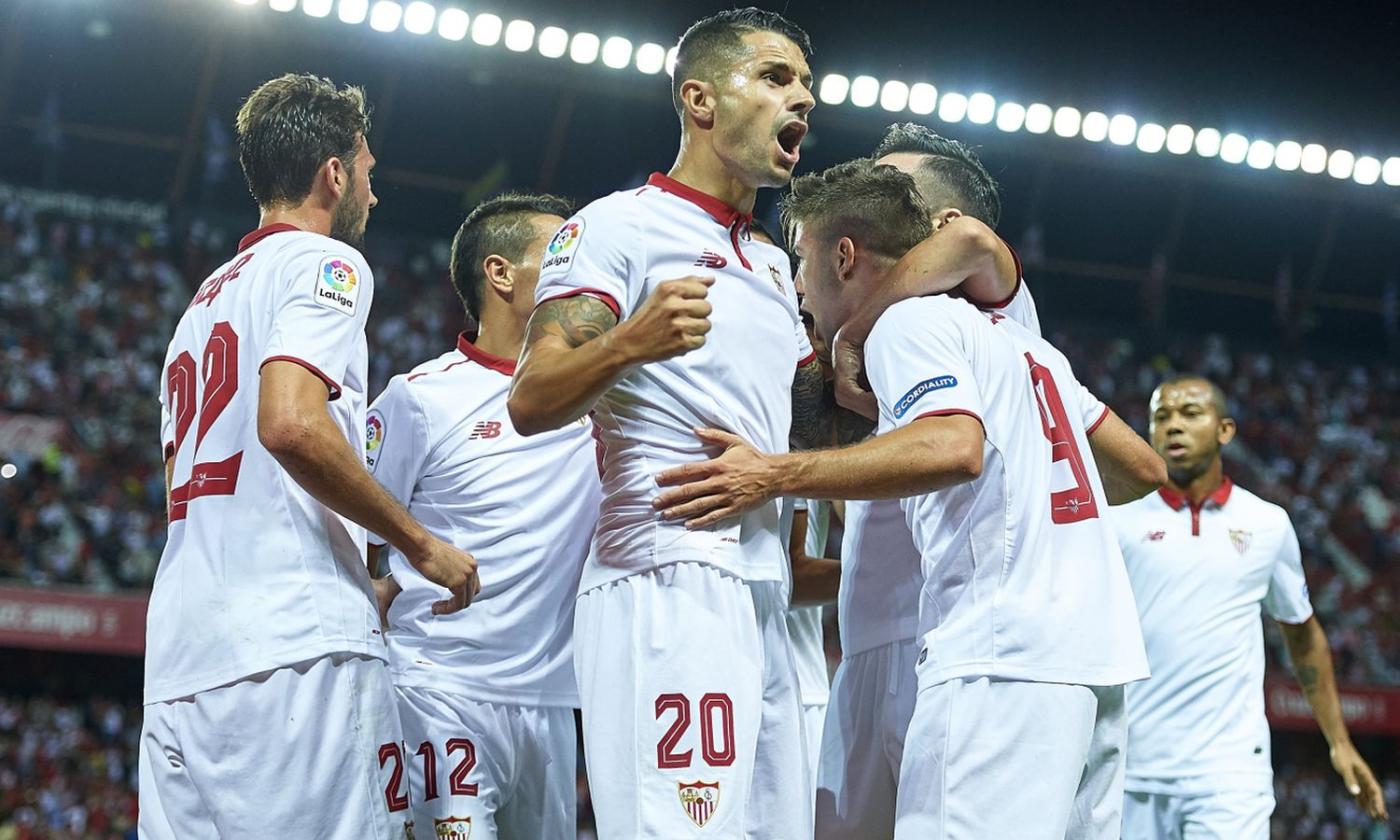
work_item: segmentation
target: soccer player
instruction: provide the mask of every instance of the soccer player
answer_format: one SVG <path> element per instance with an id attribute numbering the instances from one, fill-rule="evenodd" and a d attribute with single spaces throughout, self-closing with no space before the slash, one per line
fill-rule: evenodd
<path id="1" fill-rule="evenodd" d="M 368 412 L 370 472 L 438 537 L 472 550 L 486 582 L 470 609 L 443 619 L 429 609 L 442 591 L 392 552 L 387 642 L 405 739 L 413 756 L 410 773 L 414 822 L 439 835 L 529 840 L 573 840 L 576 834 L 576 732 L 572 710 L 579 704 L 572 659 L 574 604 L 601 497 L 591 425 L 586 418 L 532 438 L 516 433 L 504 405 L 532 307 L 544 247 L 573 208 L 556 197 L 507 194 L 481 204 L 468 215 L 452 242 L 451 279 L 479 333 L 460 335 L 456 348 L 393 379 Z"/>
<path id="2" fill-rule="evenodd" d="M 1234 484 L 1223 472 L 1222 449 L 1237 432 L 1221 388 L 1201 376 L 1183 375 L 1166 380 L 1153 392 L 1150 408 L 1150 440 L 1168 464 L 1168 483 L 1155 494 L 1111 511 L 1140 614 L 1152 679 L 1129 687 L 1127 698 L 1129 734 L 1123 833 L 1133 840 L 1209 837 L 1267 838 L 1274 805 L 1269 735 L 1263 696 L 1264 653 L 1260 609 L 1278 621 L 1296 675 L 1329 744 L 1332 763 L 1359 805 L 1378 820 L 1388 818 L 1380 786 L 1351 741 L 1342 718 L 1326 636 L 1310 605 L 1296 537 L 1285 510 Z"/>
<path id="3" fill-rule="evenodd" d="M 464 607 L 477 588 L 473 557 L 433 536 L 371 478 L 363 461 L 367 354 L 364 327 L 373 296 L 373 278 L 358 249 L 374 199 L 369 176 L 375 162 L 365 139 L 369 126 L 363 91 L 307 75 L 287 75 L 266 82 L 251 93 L 236 117 L 240 162 L 261 215 L 260 227 L 239 242 L 238 253 L 201 284 L 170 342 L 161 397 L 170 535 L 156 574 L 148 615 L 144 718 L 140 750 L 140 835 L 151 838 L 402 838 L 409 829 L 401 736 L 365 554 L 366 528 L 382 535 L 422 574 L 445 588 L 433 611 L 444 614 Z"/>
<path id="4" fill-rule="evenodd" d="M 776 455 L 761 453 L 732 434 L 706 429 L 701 438 L 729 446 L 719 458 L 666 471 L 658 482 L 681 485 L 655 500 L 666 516 L 700 529 L 779 494 L 858 499 L 901 498 L 925 572 L 920 608 L 921 649 L 916 665 L 919 690 L 900 770 L 895 837 L 1118 837 L 1122 784 L 1123 684 L 1147 675 L 1134 606 L 1116 543 L 1099 513 L 1106 498 L 1088 438 L 1099 437 L 1114 480 L 1145 494 L 1160 483 L 1162 460 L 1077 381 L 1061 353 L 1008 318 L 986 315 L 955 297 L 931 296 L 900 302 L 882 315 L 868 341 L 869 375 L 880 405 L 880 435 L 847 448 Z M 799 281 L 821 337 L 829 337 L 882 282 L 894 261 L 931 233 L 926 209 L 908 174 L 859 160 L 795 182 L 785 210 L 800 260 Z"/>
<path id="5" fill-rule="evenodd" d="M 604 500 L 592 554 L 584 570 L 576 619 L 576 656 L 588 769 L 600 837 L 810 837 L 800 703 L 786 626 L 785 555 L 776 501 L 702 531 L 662 521 L 652 507 L 657 471 L 713 453 L 695 440 L 694 428 L 713 426 L 745 433 L 767 452 L 786 452 L 791 438 L 818 443 L 827 435 L 829 412 L 822 375 L 803 331 L 786 253 L 749 237 L 749 223 L 757 189 L 789 182 L 813 105 L 806 33 L 776 13 L 749 8 L 721 12 L 693 24 L 679 43 L 671 93 L 683 137 L 670 175 L 654 174 L 645 185 L 596 200 L 567 222 L 547 247 L 526 344 L 508 403 L 515 428 L 529 435 L 574 422 L 591 410 L 600 439 Z"/>

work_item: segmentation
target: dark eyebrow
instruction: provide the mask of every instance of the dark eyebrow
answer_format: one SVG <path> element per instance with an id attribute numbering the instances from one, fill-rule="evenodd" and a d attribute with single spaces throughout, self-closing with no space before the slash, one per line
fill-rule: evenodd
<path id="1" fill-rule="evenodd" d="M 796 77 L 802 82 L 804 86 L 810 88 L 813 80 L 813 76 L 810 72 L 804 75 L 799 76 L 791 64 L 785 60 L 779 59 L 769 59 L 762 62 L 760 66 L 760 72 L 765 72 L 769 70 L 780 70 L 791 76 Z"/>

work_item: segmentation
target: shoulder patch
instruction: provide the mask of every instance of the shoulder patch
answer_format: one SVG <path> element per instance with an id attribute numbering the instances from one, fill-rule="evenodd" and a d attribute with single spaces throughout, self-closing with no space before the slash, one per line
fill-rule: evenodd
<path id="1" fill-rule="evenodd" d="M 370 410 L 367 415 L 366 435 L 365 440 L 367 468 L 373 473 L 378 459 L 378 451 L 384 442 L 386 433 L 386 426 L 382 414 L 377 410 Z"/>
<path id="2" fill-rule="evenodd" d="M 895 418 L 900 418 L 924 396 L 934 391 L 954 387 L 959 383 L 954 375 L 944 375 L 925 380 L 912 388 L 893 406 L 893 413 Z"/>
<path id="3" fill-rule="evenodd" d="M 353 316 L 361 287 L 361 279 L 353 263 L 346 259 L 335 257 L 327 257 L 321 261 L 317 274 L 313 293 L 316 301 L 320 304 Z"/>
<path id="4" fill-rule="evenodd" d="M 547 246 L 545 256 L 541 266 L 541 272 L 553 269 L 565 270 L 572 261 L 585 229 L 585 219 L 581 216 L 575 216 L 567 221 L 556 233 Z"/>

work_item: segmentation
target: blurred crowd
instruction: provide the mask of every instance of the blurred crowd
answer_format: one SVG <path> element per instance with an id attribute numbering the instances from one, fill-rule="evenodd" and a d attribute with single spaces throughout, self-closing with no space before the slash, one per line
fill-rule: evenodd
<path id="1" fill-rule="evenodd" d="M 165 534 L 157 397 L 166 342 L 199 281 L 232 253 L 242 232 L 226 224 L 78 217 L 0 194 L 0 299 L 5 307 L 0 340 L 0 454 L 17 466 L 15 477 L 0 481 L 0 581 L 84 586 L 104 590 L 150 586 Z M 1400 686 L 1400 410 L 1400 367 L 1373 359 L 1296 359 L 1231 344 L 1221 337 L 1179 337 L 1156 349 L 1078 325 L 1050 336 L 1071 358 L 1082 380 L 1137 428 L 1145 431 L 1149 391 L 1170 371 L 1195 370 L 1217 378 L 1230 396 L 1242 445 L 1227 451 L 1227 468 L 1243 485 L 1287 507 L 1299 534 L 1314 601 L 1332 641 L 1341 682 Z M 368 253 L 377 286 L 369 327 L 372 393 L 391 376 L 443 351 L 461 327 L 461 308 L 445 278 L 446 242 L 409 242 L 374 233 Z M 22 449 L 6 446 L 6 424 L 17 418 L 44 418 L 57 428 L 50 440 Z"/>

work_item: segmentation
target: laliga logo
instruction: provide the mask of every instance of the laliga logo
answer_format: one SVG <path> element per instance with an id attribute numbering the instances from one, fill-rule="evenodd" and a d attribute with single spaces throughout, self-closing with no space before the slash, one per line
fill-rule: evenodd
<path id="1" fill-rule="evenodd" d="M 326 285 L 338 292 L 348 292 L 354 289 L 358 281 L 354 268 L 342 260 L 332 259 L 323 263 L 322 270 L 322 279 Z"/>
<path id="2" fill-rule="evenodd" d="M 366 448 L 367 452 L 372 452 L 379 448 L 383 441 L 384 424 L 381 418 L 375 414 L 370 414 L 367 419 L 366 440 Z"/>
<path id="3" fill-rule="evenodd" d="M 574 246 L 581 236 L 582 230 L 582 222 L 567 222 L 556 234 L 548 246 L 548 252 L 552 255 L 558 254 Z"/>

